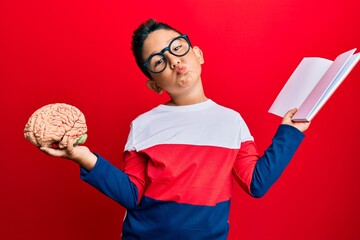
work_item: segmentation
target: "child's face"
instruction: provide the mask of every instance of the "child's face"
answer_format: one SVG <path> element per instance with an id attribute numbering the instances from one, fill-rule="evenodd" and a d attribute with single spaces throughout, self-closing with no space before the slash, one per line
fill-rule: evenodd
<path id="1" fill-rule="evenodd" d="M 201 65 L 204 61 L 201 50 L 197 47 L 192 47 L 186 55 L 179 57 L 172 55 L 168 50 L 164 53 L 168 61 L 165 70 L 158 74 L 150 73 L 152 79 L 148 80 L 152 85 L 151 89 L 157 92 L 164 90 L 168 92 L 170 96 L 178 95 L 184 93 L 184 91 L 188 91 L 201 84 Z M 146 59 L 152 54 L 159 52 L 163 49 L 168 46 L 173 39 L 179 36 L 179 33 L 169 30 L 162 30 L 164 29 L 151 32 L 145 41 L 143 47 L 143 58 Z"/>

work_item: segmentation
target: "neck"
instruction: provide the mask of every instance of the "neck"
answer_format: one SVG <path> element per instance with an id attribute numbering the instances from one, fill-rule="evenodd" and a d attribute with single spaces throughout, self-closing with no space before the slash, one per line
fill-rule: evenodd
<path id="1" fill-rule="evenodd" d="M 171 99 L 170 101 L 166 103 L 166 105 L 173 106 L 179 106 L 190 105 L 200 103 L 205 101 L 208 99 L 205 95 L 202 84 L 201 79 L 195 84 L 195 85 L 191 87 L 184 91 L 185 90 L 176 92 L 178 93 L 172 92 L 167 92 L 169 95 Z"/>
<path id="2" fill-rule="evenodd" d="M 185 98 L 180 98 L 172 97 L 170 101 L 165 104 L 165 105 L 172 106 L 182 106 L 195 104 L 203 102 L 209 99 L 203 94 L 204 95 L 191 97 Z"/>

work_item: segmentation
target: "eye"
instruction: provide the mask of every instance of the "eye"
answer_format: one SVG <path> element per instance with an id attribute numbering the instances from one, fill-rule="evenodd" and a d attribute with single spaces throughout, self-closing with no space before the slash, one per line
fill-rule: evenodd
<path id="1" fill-rule="evenodd" d="M 179 45 L 174 47 L 173 50 L 175 52 L 181 50 L 181 48 L 184 46 L 181 44 Z"/>
<path id="2" fill-rule="evenodd" d="M 158 67 L 160 65 L 164 63 L 164 58 L 162 58 L 164 57 L 160 58 L 156 61 L 154 63 L 154 67 Z"/>

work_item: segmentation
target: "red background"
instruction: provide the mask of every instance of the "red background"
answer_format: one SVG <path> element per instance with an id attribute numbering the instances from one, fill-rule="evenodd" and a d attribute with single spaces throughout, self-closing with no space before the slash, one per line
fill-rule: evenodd
<path id="1" fill-rule="evenodd" d="M 189 35 L 194 45 L 198 45 L 204 52 L 203 80 L 207 96 L 219 103 L 239 111 L 245 118 L 261 152 L 266 149 L 281 119 L 267 112 L 278 93 L 302 58 L 306 56 L 320 56 L 333 59 L 339 54 L 355 47 L 360 48 L 359 13 L 360 2 L 355 0 L 331 1 L 289 0 L 265 1 L 239 0 L 133 1 L 53 1 L 37 0 L 29 1 L 1 0 L 0 5 L 0 17 L 1 139 L 2 159 L 0 163 L 0 239 L 74 240 L 79 239 L 119 239 L 124 209 L 80 180 L 78 167 L 71 162 L 46 156 L 24 139 L 22 131 L 30 115 L 38 108 L 49 103 L 64 102 L 77 106 L 86 114 L 89 129 L 87 146 L 119 166 L 130 123 L 137 115 L 165 101 L 167 97 L 150 92 L 145 85 L 146 79 L 136 67 L 130 50 L 131 32 L 143 21 L 150 17 L 166 22 Z M 263 199 L 252 199 L 235 186 L 232 201 L 230 239 L 360 239 L 360 193 L 358 173 L 360 159 L 356 150 L 359 145 L 360 66 L 356 66 L 345 81 L 313 121 L 303 143 L 283 175 Z"/>

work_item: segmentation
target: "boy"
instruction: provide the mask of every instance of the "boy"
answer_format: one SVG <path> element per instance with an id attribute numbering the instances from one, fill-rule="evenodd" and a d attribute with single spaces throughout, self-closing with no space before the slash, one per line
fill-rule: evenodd
<path id="1" fill-rule="evenodd" d="M 234 178 L 247 193 L 255 197 L 263 196 L 280 175 L 292 157 L 304 137 L 303 133 L 308 127 L 309 123 L 292 123 L 291 118 L 297 110 L 291 110 L 285 115 L 272 143 L 263 156 L 259 156 L 251 134 L 239 113 L 219 105 L 207 98 L 203 90 L 201 78 L 201 65 L 205 62 L 200 47 L 191 45 L 188 36 L 163 23 L 159 23 L 151 19 L 140 25 L 133 35 L 132 48 L 138 66 L 149 79 L 146 86 L 158 93 L 166 92 L 170 97 L 170 101 L 142 114 L 133 121 L 124 153 L 124 166 L 122 170 L 117 169 L 99 155 L 93 153 L 85 146 L 74 147 L 70 138 L 67 149 L 40 148 L 47 154 L 72 160 L 81 166 L 81 178 L 126 208 L 127 212 L 123 226 L 122 239 L 171 239 L 202 239 L 223 240 L 227 238 L 232 179 Z"/>

